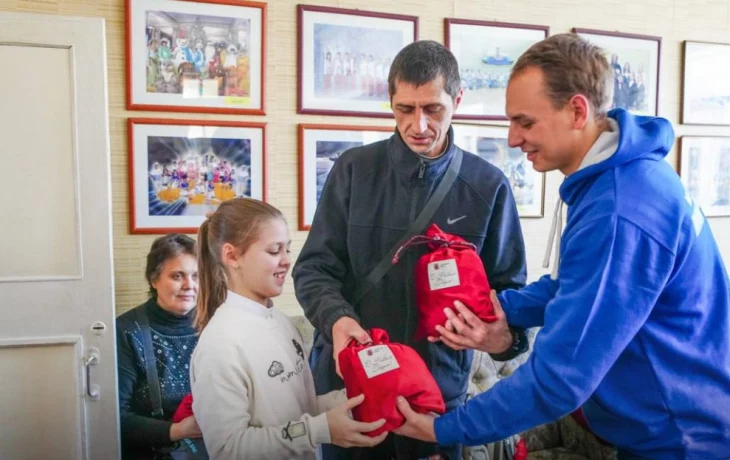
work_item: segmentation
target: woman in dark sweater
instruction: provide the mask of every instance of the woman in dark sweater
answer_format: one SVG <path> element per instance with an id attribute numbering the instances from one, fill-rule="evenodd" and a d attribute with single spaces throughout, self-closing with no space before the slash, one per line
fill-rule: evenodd
<path id="1" fill-rule="evenodd" d="M 123 459 L 147 460 L 156 457 L 153 449 L 167 447 L 174 442 L 187 438 L 198 438 L 202 435 L 193 415 L 175 424 L 170 420 L 184 396 L 190 392 L 189 375 L 190 358 L 199 338 L 193 324 L 198 291 L 198 274 L 195 243 L 190 237 L 179 234 L 168 234 L 155 240 L 147 257 L 146 275 L 150 288 L 150 298 L 144 303 L 118 317 L 116 321 L 122 454 Z M 153 351 L 159 380 L 163 414 L 161 418 L 152 417 L 153 410 L 146 373 L 142 332 L 135 309 L 144 309 L 149 320 Z"/>

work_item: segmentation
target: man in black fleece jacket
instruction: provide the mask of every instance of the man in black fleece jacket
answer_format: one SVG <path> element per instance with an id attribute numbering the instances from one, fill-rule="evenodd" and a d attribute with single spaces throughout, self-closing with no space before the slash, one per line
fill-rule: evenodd
<path id="1" fill-rule="evenodd" d="M 398 128 L 390 139 L 346 151 L 333 166 L 323 190 L 309 235 L 293 270 L 296 294 L 308 318 L 318 331 L 311 360 L 318 394 L 344 387 L 334 357 L 353 339 L 366 344 L 369 340 L 366 329 L 377 327 L 387 330 L 392 341 L 411 345 L 421 354 L 440 387 L 448 409 L 463 404 L 472 353 L 454 344 L 424 341 L 413 343 L 418 311 L 414 298 L 413 266 L 426 249 L 411 250 L 374 286 L 356 303 L 353 295 L 369 273 L 406 232 L 442 179 L 452 160 L 459 155 L 462 161 L 458 176 L 431 221 L 449 233 L 456 234 L 475 244 L 485 267 L 491 286 L 498 291 L 523 286 L 526 278 L 525 251 L 516 205 L 509 183 L 501 171 L 484 160 L 455 146 L 451 119 L 462 98 L 457 60 L 448 49 L 433 41 L 418 41 L 402 49 L 392 63 L 388 79 L 391 104 Z M 346 459 L 377 459 L 460 458 L 460 446 L 438 446 L 393 435 L 373 449 L 342 449 L 327 445 L 323 450 L 323 460 Z M 488 333 L 479 348 L 489 352 L 497 359 L 510 359 L 525 350 L 524 331 L 508 329 L 505 321 L 482 325 Z"/>

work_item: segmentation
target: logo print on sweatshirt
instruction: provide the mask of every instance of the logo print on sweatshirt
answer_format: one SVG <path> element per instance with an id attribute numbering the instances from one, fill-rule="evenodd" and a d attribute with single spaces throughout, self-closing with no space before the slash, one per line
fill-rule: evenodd
<path id="1" fill-rule="evenodd" d="M 268 370 L 268 375 L 273 378 L 283 373 L 284 369 L 283 364 L 277 361 L 273 361 L 270 366 Z"/>
<path id="2" fill-rule="evenodd" d="M 293 344 L 296 350 L 298 356 L 303 360 L 305 359 L 305 357 L 303 349 L 300 343 L 299 343 L 294 339 L 292 339 Z"/>

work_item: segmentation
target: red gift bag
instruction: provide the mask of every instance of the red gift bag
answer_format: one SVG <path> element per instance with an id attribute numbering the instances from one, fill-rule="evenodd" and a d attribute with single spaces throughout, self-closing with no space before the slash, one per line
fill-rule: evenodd
<path id="1" fill-rule="evenodd" d="M 193 401 L 191 393 L 183 397 L 171 420 L 173 423 L 177 423 L 190 416 L 194 415 L 192 409 L 192 405 Z"/>
<path id="2" fill-rule="evenodd" d="M 383 418 L 387 421 L 382 427 L 367 434 L 374 437 L 385 431 L 391 431 L 403 425 L 405 419 L 396 406 L 397 396 L 404 396 L 415 411 L 426 414 L 432 412 L 442 414 L 445 410 L 445 404 L 439 387 L 422 359 L 414 349 L 405 345 L 390 342 L 387 332 L 381 329 L 374 328 L 370 330 L 371 344 L 363 345 L 354 340 L 339 353 L 338 360 L 345 384 L 347 397 L 352 398 L 364 393 L 365 397 L 363 403 L 352 409 L 354 419 L 363 422 L 372 422 Z"/>
<path id="3" fill-rule="evenodd" d="M 425 235 L 417 235 L 408 240 L 395 254 L 393 264 L 397 263 L 403 252 L 413 245 L 427 244 L 431 251 L 420 257 L 415 268 L 415 278 L 416 298 L 419 310 L 418 324 L 414 339 L 419 341 L 427 336 L 439 336 L 436 325 L 444 326 L 448 318 L 442 310 L 447 307 L 454 309 L 454 300 L 460 300 L 484 322 L 493 322 L 497 320 L 489 294 L 491 289 L 481 259 L 476 251 L 476 246 L 458 236 L 443 232 L 436 224 L 432 224 L 427 230 Z"/>

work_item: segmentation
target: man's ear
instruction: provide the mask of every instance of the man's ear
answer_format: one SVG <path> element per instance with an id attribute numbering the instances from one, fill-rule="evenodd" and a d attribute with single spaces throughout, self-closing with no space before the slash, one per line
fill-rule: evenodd
<path id="1" fill-rule="evenodd" d="M 581 94 L 576 94 L 570 99 L 569 104 L 573 117 L 573 127 L 576 129 L 582 129 L 586 124 L 592 115 L 591 112 L 591 107 L 587 98 Z"/>

